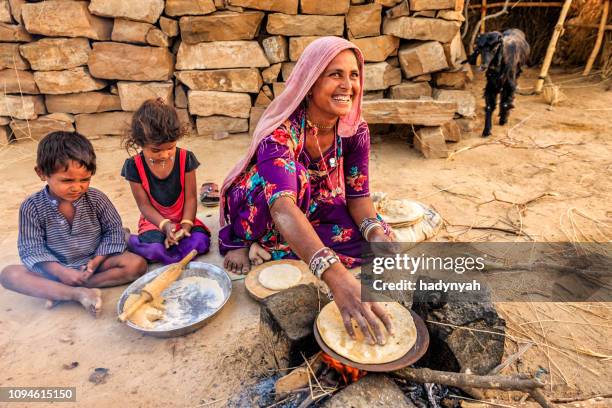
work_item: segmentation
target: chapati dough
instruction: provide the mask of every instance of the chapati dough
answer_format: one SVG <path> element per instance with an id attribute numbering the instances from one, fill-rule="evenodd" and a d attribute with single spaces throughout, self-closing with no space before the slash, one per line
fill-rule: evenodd
<path id="1" fill-rule="evenodd" d="M 163 298 L 159 297 L 154 299 L 150 302 L 143 305 L 130 316 L 128 320 L 140 327 L 147 329 L 153 328 L 152 322 L 163 318 Z M 124 304 L 124 311 L 127 309 L 140 298 L 140 294 L 130 294 Z"/>
<path id="2" fill-rule="evenodd" d="M 365 339 L 363 334 L 355 321 L 352 321 L 356 336 L 354 341 L 346 331 L 340 312 L 335 302 L 331 302 L 322 309 L 317 318 L 317 328 L 325 344 L 341 356 L 357 363 L 366 364 L 380 364 L 394 361 L 404 356 L 413 346 L 416 342 L 416 328 L 409 310 L 396 302 L 388 302 L 380 303 L 391 317 L 395 334 L 391 336 L 382 328 L 387 340 L 386 345 L 370 345 Z"/>
<path id="3" fill-rule="evenodd" d="M 302 273 L 297 267 L 286 264 L 279 264 L 273 265 L 267 267 L 260 272 L 258 279 L 260 284 L 266 288 L 272 290 L 284 290 L 296 285 L 301 281 Z"/>
<path id="4" fill-rule="evenodd" d="M 417 222 L 423 218 L 425 210 L 418 202 L 406 199 L 400 200 L 386 200 L 382 209 L 381 210 L 381 215 L 385 221 L 390 224 L 406 223 Z"/>

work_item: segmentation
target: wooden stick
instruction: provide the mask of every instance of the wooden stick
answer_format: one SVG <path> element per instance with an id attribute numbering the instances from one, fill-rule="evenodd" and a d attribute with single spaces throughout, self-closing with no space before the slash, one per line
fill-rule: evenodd
<path id="1" fill-rule="evenodd" d="M 605 27 L 609 11 L 610 1 L 608 0 L 604 0 L 600 22 L 598 29 L 598 32 L 595 44 L 582 75 L 585 76 L 589 74 L 598 55 L 601 48 L 603 38 L 605 31 Z"/>
<path id="2" fill-rule="evenodd" d="M 568 403 L 587 400 L 600 397 L 603 398 L 612 398 L 612 393 L 606 393 L 604 394 L 596 394 L 589 396 L 567 397 L 569 398 L 556 398 L 552 400 L 553 402 L 558 403 Z"/>
<path id="3" fill-rule="evenodd" d="M 540 94 L 543 88 L 545 78 L 548 76 L 548 72 L 555 52 L 557 43 L 563 32 L 563 26 L 572 2 L 572 0 L 565 0 L 565 1 L 561 10 L 559 18 L 554 30 L 552 37 L 547 50 L 538 80 L 535 87 L 535 93 Z"/>
<path id="4" fill-rule="evenodd" d="M 487 11 L 487 0 L 482 0 L 481 9 L 481 20 L 482 22 L 480 28 L 480 32 L 481 34 L 486 32 L 485 29 L 485 23 Z"/>
<path id="5" fill-rule="evenodd" d="M 502 370 L 511 364 L 519 358 L 536 343 L 530 342 L 523 344 L 521 348 L 515 353 L 511 355 L 503 362 L 497 366 L 487 373 L 487 375 L 495 375 L 499 374 Z M 479 389 L 471 388 L 463 388 L 464 392 L 469 394 L 480 399 L 484 399 L 484 395 L 482 393 Z"/>
<path id="6" fill-rule="evenodd" d="M 484 398 L 477 398 L 479 399 L 465 397 L 456 395 L 454 394 L 449 394 L 448 396 L 452 398 L 457 398 L 463 400 L 477 402 L 496 407 L 509 408 L 516 408 L 516 406 L 507 405 L 489 401 L 485 401 Z"/>
<path id="7" fill-rule="evenodd" d="M 488 375 L 483 376 L 471 374 L 450 372 L 433 370 L 426 368 L 404 368 L 392 373 L 395 376 L 412 381 L 423 383 L 434 383 L 447 385 L 457 387 L 468 387 L 492 389 L 511 391 L 522 391 L 527 392 L 531 390 L 544 387 L 544 383 L 537 379 L 531 378 L 525 375 L 512 376 Z"/>
<path id="8" fill-rule="evenodd" d="M 522 2 L 518 1 L 511 4 L 511 8 L 520 7 L 562 7 L 563 3 L 559 2 Z M 487 5 L 488 9 L 494 8 L 498 8 L 503 7 L 505 3 L 502 2 L 498 3 L 492 3 Z M 477 4 L 475 5 L 470 5 L 468 9 L 477 9 L 482 6 Z"/>
<path id="9" fill-rule="evenodd" d="M 490 15 L 486 15 L 486 7 L 485 9 L 485 13 L 481 14 L 481 19 L 477 24 L 472 34 L 469 45 L 470 53 L 474 51 L 474 44 L 478 31 L 484 34 L 485 26 L 485 21 L 491 19 L 495 18 L 508 13 L 508 6 L 510 0 L 506 0 L 503 9 L 500 11 Z M 483 0 L 483 6 L 487 7 L 486 6 L 486 2 L 487 1 Z"/>
<path id="10" fill-rule="evenodd" d="M 530 342 L 523 345 L 517 352 L 510 356 L 503 362 L 491 370 L 487 375 L 495 375 L 499 374 L 502 370 L 513 363 L 532 347 L 535 343 Z"/>
<path id="11" fill-rule="evenodd" d="M 509 376 L 489 375 L 483 376 L 461 373 L 447 372 L 432 370 L 425 368 L 418 369 L 412 368 L 406 368 L 393 372 L 392 374 L 401 378 L 421 383 L 434 383 L 447 385 L 462 388 L 466 387 L 471 388 L 477 388 L 496 389 L 508 391 L 522 391 L 530 394 L 543 408 L 554 408 L 555 406 L 549 402 L 540 389 L 545 386 L 540 380 L 523 375 L 513 376 Z"/>

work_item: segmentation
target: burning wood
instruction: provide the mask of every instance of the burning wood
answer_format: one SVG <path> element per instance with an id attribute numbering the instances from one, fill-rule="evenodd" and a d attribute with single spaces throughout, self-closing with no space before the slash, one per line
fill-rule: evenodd
<path id="1" fill-rule="evenodd" d="M 325 362 L 328 367 L 336 371 L 341 377 L 343 381 L 347 385 L 357 381 L 366 375 L 367 371 L 356 368 L 346 365 L 335 359 L 322 351 L 321 356 L 322 361 Z"/>

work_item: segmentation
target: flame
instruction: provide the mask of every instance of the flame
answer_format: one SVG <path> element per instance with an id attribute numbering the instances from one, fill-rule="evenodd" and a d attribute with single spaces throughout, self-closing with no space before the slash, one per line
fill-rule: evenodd
<path id="1" fill-rule="evenodd" d="M 367 371 L 352 367 L 344 364 L 337 360 L 336 360 L 327 354 L 322 351 L 321 358 L 330 368 L 332 368 L 340 374 L 345 384 L 349 384 L 357 381 L 361 378 L 367 374 Z"/>

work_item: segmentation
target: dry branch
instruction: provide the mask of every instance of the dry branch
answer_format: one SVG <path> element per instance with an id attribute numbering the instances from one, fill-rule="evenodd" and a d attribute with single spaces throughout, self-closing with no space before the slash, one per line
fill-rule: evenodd
<path id="1" fill-rule="evenodd" d="M 585 76 L 589 74 L 600 50 L 602 43 L 603 38 L 605 31 L 605 27 L 609 11 L 610 4 L 610 0 L 604 0 L 603 4 L 602 13 L 599 26 L 596 41 L 593 49 L 590 55 L 582 75 Z"/>
<path id="2" fill-rule="evenodd" d="M 423 368 L 405 368 L 391 373 L 398 377 L 408 380 L 423 383 L 435 383 L 458 387 L 469 387 L 501 390 L 508 391 L 522 391 L 527 392 L 531 390 L 544 387 L 544 383 L 527 375 L 523 374 L 513 376 L 487 375 L 482 376 L 471 374 L 440 371 Z"/>
<path id="3" fill-rule="evenodd" d="M 511 8 L 520 7 L 562 7 L 562 2 L 523 2 L 517 1 L 511 4 Z M 495 3 L 487 4 L 486 9 L 494 8 L 498 8 L 503 7 L 506 3 L 499 2 L 501 3 Z M 475 5 L 470 5 L 468 9 L 478 9 L 482 6 L 477 4 Z"/>
<path id="4" fill-rule="evenodd" d="M 515 353 L 510 356 L 503 362 L 491 370 L 488 374 L 491 375 L 495 375 L 499 374 L 502 370 L 510 365 L 516 361 L 535 344 L 531 342 L 525 344 Z"/>
<path id="5" fill-rule="evenodd" d="M 612 398 L 612 393 L 606 393 L 604 394 L 597 394 L 589 396 L 570 397 L 564 398 L 556 398 L 551 400 L 552 402 L 559 403 L 569 403 L 574 402 L 583 401 L 595 398 Z"/>
<path id="6" fill-rule="evenodd" d="M 531 378 L 524 374 L 513 376 L 487 375 L 483 376 L 470 374 L 438 371 L 425 368 L 416 369 L 414 368 L 406 368 L 393 372 L 392 375 L 411 381 L 422 383 L 434 383 L 447 385 L 462 388 L 479 388 L 526 392 L 544 408 L 553 408 L 554 406 L 544 395 L 539 389 L 545 386 L 539 379 Z"/>
<path id="7" fill-rule="evenodd" d="M 564 31 L 563 26 L 572 2 L 572 0 L 565 0 L 557 23 L 547 50 L 538 80 L 535 87 L 535 93 L 541 93 L 544 84 L 544 80 L 548 75 L 548 71 L 552 62 L 552 59 L 555 52 L 558 39 L 559 39 Z"/>
<path id="8" fill-rule="evenodd" d="M 506 0 L 501 11 L 490 15 L 485 15 L 487 7 L 486 2 L 483 0 L 483 14 L 480 20 L 474 28 L 470 41 L 470 53 L 473 52 L 473 45 L 475 41 L 477 35 L 479 31 L 484 25 L 485 21 L 495 18 L 508 13 L 509 0 Z"/>

